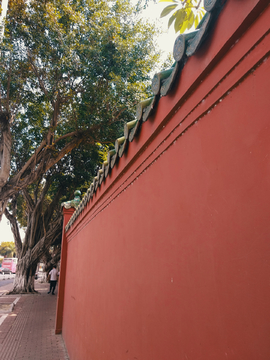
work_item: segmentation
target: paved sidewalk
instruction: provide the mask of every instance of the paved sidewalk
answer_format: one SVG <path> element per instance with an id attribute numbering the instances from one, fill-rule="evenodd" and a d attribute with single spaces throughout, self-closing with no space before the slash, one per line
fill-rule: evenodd
<path id="1" fill-rule="evenodd" d="M 69 358 L 61 335 L 54 335 L 57 295 L 57 290 L 55 296 L 46 294 L 50 284 L 36 281 L 35 288 L 40 294 L 34 295 L 0 295 L 0 360 L 68 360 Z"/>

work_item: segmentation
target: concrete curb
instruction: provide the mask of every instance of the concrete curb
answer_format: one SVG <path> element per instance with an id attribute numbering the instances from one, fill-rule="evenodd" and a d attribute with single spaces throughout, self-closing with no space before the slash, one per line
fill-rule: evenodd
<path id="1" fill-rule="evenodd" d="M 12 312 L 17 302 L 19 301 L 20 297 L 19 295 L 11 304 L 7 296 L 6 300 L 8 301 L 4 302 L 0 302 L 0 315 L 4 314 L 8 314 L 8 313 Z M 0 324 L 1 326 L 1 321 Z"/>

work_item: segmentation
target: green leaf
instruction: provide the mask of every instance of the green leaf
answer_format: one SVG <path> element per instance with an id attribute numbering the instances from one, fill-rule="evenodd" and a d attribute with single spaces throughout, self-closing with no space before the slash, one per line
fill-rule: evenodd
<path id="1" fill-rule="evenodd" d="M 190 29 L 194 26 L 196 29 L 199 25 L 201 20 L 205 13 L 205 11 L 201 3 L 201 0 L 159 0 L 159 2 L 167 2 L 176 3 L 168 6 L 164 8 L 162 12 L 160 17 L 164 17 L 172 12 L 174 9 L 175 11 L 172 16 L 169 15 L 168 28 L 174 23 L 174 27 L 176 32 L 184 33 L 185 31 Z M 177 6 L 179 10 L 176 10 Z"/>
<path id="2" fill-rule="evenodd" d="M 206 13 L 204 9 L 199 9 L 200 19 L 202 19 L 202 18 L 205 14 Z"/>
<path id="3" fill-rule="evenodd" d="M 171 24 L 172 24 L 176 17 L 176 11 L 169 19 L 168 24 L 168 28 L 170 28 Z"/>
<path id="4" fill-rule="evenodd" d="M 194 23 L 195 29 L 196 29 L 199 23 L 199 19 L 198 15 L 196 15 Z"/>
<path id="5" fill-rule="evenodd" d="M 181 9 L 177 11 L 177 14 L 176 19 L 174 25 L 175 32 L 181 31 L 180 30 L 180 29 L 184 20 L 185 20 L 186 14 L 186 13 L 185 9 Z"/>
<path id="6" fill-rule="evenodd" d="M 193 11 L 191 11 L 188 17 L 187 24 L 186 30 L 187 28 L 188 30 L 192 27 L 194 23 L 194 19 L 195 15 L 194 15 Z"/>
<path id="7" fill-rule="evenodd" d="M 166 7 L 165 7 L 161 13 L 160 18 L 161 18 L 167 15 L 177 7 L 177 5 L 170 5 Z"/>
<path id="8" fill-rule="evenodd" d="M 188 26 L 188 21 L 184 21 L 182 24 L 182 26 L 181 26 L 179 31 L 181 35 L 182 34 L 183 34 L 187 28 Z"/>

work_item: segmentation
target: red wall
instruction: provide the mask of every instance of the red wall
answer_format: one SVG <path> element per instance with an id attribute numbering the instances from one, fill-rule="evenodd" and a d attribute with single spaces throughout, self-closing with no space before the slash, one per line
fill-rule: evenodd
<path id="1" fill-rule="evenodd" d="M 65 282 L 62 332 L 71 359 L 112 360 L 226 360 L 270 360 L 270 223 L 269 219 L 270 189 L 270 101 L 269 97 L 270 63 L 269 7 L 263 11 L 266 1 L 251 1 L 242 2 L 231 0 L 226 3 L 211 34 L 199 52 L 190 58 L 184 68 L 174 90 L 160 100 L 156 113 L 142 127 L 140 135 L 129 146 L 128 150 L 67 233 L 67 270 Z"/>

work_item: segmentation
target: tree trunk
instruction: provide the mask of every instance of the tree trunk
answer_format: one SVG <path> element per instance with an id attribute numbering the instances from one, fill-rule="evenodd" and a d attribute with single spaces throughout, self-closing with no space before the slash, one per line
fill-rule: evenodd
<path id="1" fill-rule="evenodd" d="M 42 238 L 40 238 L 36 245 L 31 249 L 28 247 L 23 251 L 19 257 L 13 286 L 13 290 L 9 293 L 12 294 L 35 293 L 34 284 L 34 278 L 38 263 L 45 253 L 50 247 L 54 242 L 57 239 L 61 236 L 62 226 L 62 217 L 58 217 L 60 218 L 54 222 L 52 227 L 48 231 Z"/>
<path id="2" fill-rule="evenodd" d="M 10 293 L 14 294 L 14 293 L 18 294 L 19 293 L 34 293 L 36 292 L 34 288 L 34 279 L 37 266 L 37 263 L 32 263 L 30 260 L 30 251 L 31 253 L 30 249 L 27 253 L 23 258 L 18 260 L 18 261 L 15 278 L 14 280 L 13 289 Z"/>
<path id="3" fill-rule="evenodd" d="M 1 131 L 0 148 L 0 187 L 3 187 L 4 185 L 7 181 L 9 177 L 10 171 L 11 151 L 12 141 L 10 128 L 9 121 L 9 117 L 8 113 L 0 113 L 0 127 Z"/>
<path id="4" fill-rule="evenodd" d="M 9 121 L 9 114 L 5 112 L 0 112 L 0 128 L 1 132 L 0 137 L 0 189 L 5 185 L 9 177 L 10 173 L 11 151 L 12 144 L 12 140 Z M 0 221 L 1 219 L 6 207 L 8 198 L 0 200 Z"/>

